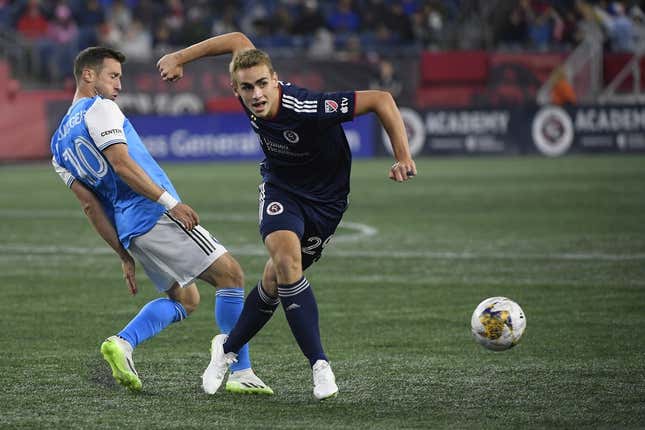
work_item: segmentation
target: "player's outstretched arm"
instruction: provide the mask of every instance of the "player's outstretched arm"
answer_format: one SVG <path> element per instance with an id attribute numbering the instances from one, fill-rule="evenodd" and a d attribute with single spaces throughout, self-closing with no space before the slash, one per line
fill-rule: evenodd
<path id="1" fill-rule="evenodd" d="M 392 146 L 394 157 L 396 161 L 389 171 L 389 178 L 398 182 L 406 181 L 417 174 L 416 166 L 411 156 L 409 148 L 406 130 L 400 113 L 393 98 L 389 92 L 377 90 L 356 91 L 355 112 L 356 116 L 362 115 L 369 112 L 374 112 L 379 119 L 389 137 Z"/>
<path id="2" fill-rule="evenodd" d="M 198 59 L 209 56 L 214 56 L 226 54 L 235 54 L 240 51 L 254 48 L 253 44 L 242 32 L 232 32 L 210 38 L 174 52 L 165 55 L 158 61 L 157 66 L 163 80 L 169 81 L 173 82 L 183 77 L 183 65 Z"/>
<path id="3" fill-rule="evenodd" d="M 132 296 L 137 293 L 137 287 L 135 275 L 135 263 L 128 251 L 124 248 L 119 240 L 117 233 L 113 225 L 105 213 L 100 202 L 93 192 L 87 188 L 79 181 L 74 181 L 70 187 L 79 201 L 83 210 L 89 221 L 96 231 L 117 254 L 121 260 L 124 279 Z"/>
<path id="4" fill-rule="evenodd" d="M 189 230 L 199 224 L 199 218 L 196 212 L 189 206 L 178 201 L 154 182 L 148 175 L 130 156 L 126 144 L 113 144 L 103 151 L 104 154 L 119 177 L 131 187 L 135 192 L 161 204 L 165 206 L 167 210 Z"/>

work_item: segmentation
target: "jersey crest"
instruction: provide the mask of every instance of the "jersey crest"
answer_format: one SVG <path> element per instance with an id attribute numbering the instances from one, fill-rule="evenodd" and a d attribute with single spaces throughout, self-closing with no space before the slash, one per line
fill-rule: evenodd
<path id="1" fill-rule="evenodd" d="M 349 191 L 349 176 L 351 161 L 351 154 L 342 123 L 353 119 L 355 92 L 322 93 L 280 82 L 280 108 L 273 118 L 258 118 L 243 106 L 251 122 L 253 130 L 257 133 L 265 156 L 261 169 L 264 180 L 305 198 L 323 202 L 337 201 L 346 198 Z"/>

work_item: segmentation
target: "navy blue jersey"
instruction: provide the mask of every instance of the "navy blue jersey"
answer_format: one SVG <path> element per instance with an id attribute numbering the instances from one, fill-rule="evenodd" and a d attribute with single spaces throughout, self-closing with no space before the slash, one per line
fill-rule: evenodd
<path id="1" fill-rule="evenodd" d="M 254 130 L 258 134 L 265 158 L 261 164 L 261 174 L 265 182 L 275 185 L 297 195 L 316 202 L 328 203 L 346 199 L 349 192 L 349 183 L 351 164 L 351 154 L 348 142 L 341 123 L 354 119 L 355 92 L 318 93 L 286 83 L 280 82 L 279 110 L 274 117 L 264 119 L 257 117 L 242 104 Z"/>

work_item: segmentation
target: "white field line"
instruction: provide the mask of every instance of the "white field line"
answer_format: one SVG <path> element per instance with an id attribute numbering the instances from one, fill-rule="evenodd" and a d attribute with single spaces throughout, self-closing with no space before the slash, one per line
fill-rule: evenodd
<path id="1" fill-rule="evenodd" d="M 523 277 L 519 274 L 511 277 L 498 277 L 493 275 L 481 276 L 477 275 L 467 276 L 452 276 L 448 275 L 434 276 L 429 277 L 425 276 L 393 276 L 389 275 L 377 276 L 362 276 L 353 274 L 349 277 L 340 277 L 327 275 L 323 278 L 307 277 L 311 282 L 317 284 L 343 284 L 349 282 L 353 284 L 363 284 L 372 285 L 376 284 L 407 285 L 435 285 L 446 286 L 446 279 L 454 279 L 451 283 L 456 281 L 470 285 L 477 285 L 488 286 L 509 283 L 518 286 L 524 285 L 525 286 L 551 284 L 556 284 L 559 286 L 587 286 L 594 284 L 602 283 L 604 281 L 598 281 L 591 278 L 579 279 L 563 279 L 560 277 L 552 277 L 547 273 L 543 273 L 535 276 L 527 277 Z M 641 287 L 645 286 L 645 281 L 630 279 L 629 281 L 621 282 L 621 285 L 637 287 Z"/>
<path id="2" fill-rule="evenodd" d="M 0 209 L 0 218 L 15 219 L 81 219 L 85 217 L 80 210 L 49 210 Z M 365 237 L 373 236 L 377 234 L 377 230 L 370 226 L 359 223 L 342 221 L 338 228 L 342 230 L 350 230 L 352 233 L 345 233 L 334 237 L 333 242 L 338 243 L 354 242 Z M 227 213 L 218 214 L 206 212 L 199 214 L 201 222 L 211 222 L 215 225 L 211 228 L 207 225 L 204 226 L 213 234 L 217 237 L 217 227 L 216 222 L 225 222 L 258 223 L 257 216 L 243 214 Z"/>
<path id="3" fill-rule="evenodd" d="M 406 251 L 386 250 L 380 251 L 358 250 L 341 250 L 332 248 L 325 252 L 326 257 L 354 258 L 433 259 L 456 260 L 480 260 L 484 259 L 507 260 L 534 260 L 567 261 L 622 261 L 645 260 L 645 254 L 617 254 L 595 253 L 563 253 L 541 254 L 537 253 L 467 252 L 413 251 Z M 19 255 L 104 255 L 114 253 L 109 247 L 93 247 L 46 245 L 0 244 L 0 253 Z M 244 245 L 246 246 L 228 247 L 233 255 L 246 256 L 267 256 L 266 250 L 262 247 L 255 245 Z"/>
<path id="4" fill-rule="evenodd" d="M 417 258 L 426 259 L 469 260 L 489 259 L 504 260 L 548 260 L 571 261 L 622 261 L 645 260 L 645 253 L 625 254 L 593 253 L 535 253 L 503 252 L 464 252 L 413 250 L 402 251 L 396 250 L 346 250 L 335 249 L 334 243 L 349 243 L 358 241 L 379 234 L 377 229 L 362 223 L 342 221 L 338 229 L 352 231 L 334 237 L 332 244 L 325 252 L 325 256 L 330 257 L 353 258 L 383 258 L 406 259 Z M 114 251 L 106 247 L 90 247 L 46 245 L 0 244 L 0 253 L 8 253 L 24 255 L 49 255 L 56 254 L 79 255 L 96 255 L 109 254 Z M 80 210 L 48 210 L 0 209 L 0 218 L 40 219 L 85 218 Z M 227 213 L 220 214 L 205 212 L 200 214 L 201 221 L 215 222 L 258 222 L 253 215 Z M 234 255 L 249 256 L 266 256 L 266 250 L 260 245 L 244 245 L 235 247 L 227 247 Z M 217 229 L 211 232 L 216 235 Z"/>

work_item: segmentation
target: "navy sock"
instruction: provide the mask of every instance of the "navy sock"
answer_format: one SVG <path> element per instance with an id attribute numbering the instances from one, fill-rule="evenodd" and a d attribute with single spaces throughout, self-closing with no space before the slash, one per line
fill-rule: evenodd
<path id="1" fill-rule="evenodd" d="M 242 311 L 244 303 L 244 290 L 241 288 L 223 288 L 216 291 L 215 306 L 215 319 L 221 331 L 228 335 L 237 321 Z M 238 361 L 231 365 L 231 371 L 238 371 L 251 368 L 248 344 L 245 344 L 238 352 Z"/>
<path id="2" fill-rule="evenodd" d="M 179 302 L 166 298 L 160 298 L 147 303 L 118 335 L 129 343 L 134 348 L 142 342 L 156 335 L 171 323 L 179 321 L 186 318 L 187 314 L 183 306 Z"/>
<path id="3" fill-rule="evenodd" d="M 269 320 L 272 316 L 279 303 L 279 299 L 268 296 L 262 287 L 262 283 L 260 281 L 257 286 L 250 291 L 246 298 L 242 312 L 223 346 L 225 353 L 232 352 L 238 352 Z"/>
<path id="4" fill-rule="evenodd" d="M 312 366 L 318 360 L 327 360 L 322 347 L 319 328 L 317 304 L 313 292 L 307 279 L 303 276 L 300 280 L 292 284 L 284 285 L 278 285 L 278 292 L 288 322 L 292 332 L 302 352 L 309 360 Z"/>

